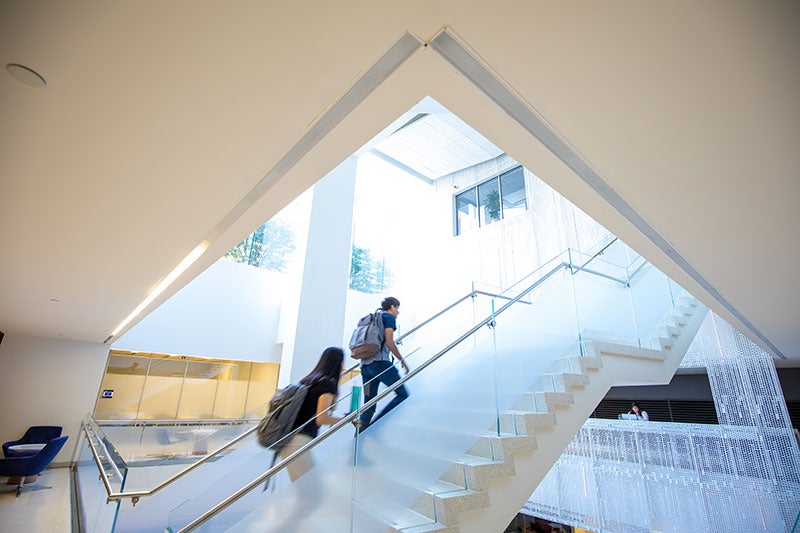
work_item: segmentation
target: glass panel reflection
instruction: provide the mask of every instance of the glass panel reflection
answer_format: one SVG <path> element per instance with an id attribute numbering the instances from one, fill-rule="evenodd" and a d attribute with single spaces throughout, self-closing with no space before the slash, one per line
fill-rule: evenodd
<path id="1" fill-rule="evenodd" d="M 212 359 L 196 357 L 130 352 L 112 351 L 109 356 L 109 363 L 99 392 L 93 416 L 98 420 L 190 420 L 250 418 L 264 416 L 267 402 L 276 389 L 280 364 Z"/>
<path id="2" fill-rule="evenodd" d="M 524 174 L 522 166 L 517 168 L 500 176 L 500 187 L 502 199 L 503 218 L 510 218 L 524 213 L 527 208 L 527 204 L 525 188 Z"/>
<path id="3" fill-rule="evenodd" d="M 472 189 L 456 196 L 457 225 L 456 234 L 460 234 L 478 228 L 478 215 L 476 193 L 475 189 Z"/>

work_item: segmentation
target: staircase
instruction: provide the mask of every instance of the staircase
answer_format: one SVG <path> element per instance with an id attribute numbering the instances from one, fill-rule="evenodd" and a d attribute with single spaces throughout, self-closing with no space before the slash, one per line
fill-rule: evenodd
<path id="1" fill-rule="evenodd" d="M 693 298 L 683 297 L 668 318 L 668 325 L 662 326 L 657 333 L 662 350 L 653 350 L 600 341 L 590 341 L 585 344 L 588 357 L 567 357 L 558 359 L 549 371 L 508 410 L 501 415 L 499 436 L 493 427 L 475 442 L 469 449 L 389 530 L 393 532 L 416 533 L 435 531 L 454 533 L 501 531 L 516 515 L 602 398 L 616 382 L 668 383 L 700 326 L 708 310 Z"/>
<path id="2" fill-rule="evenodd" d="M 171 511 L 168 526 L 172 531 L 337 531 L 422 533 L 426 531 L 501 532 L 518 512 L 601 399 L 615 383 L 668 383 L 704 318 L 706 309 L 683 291 L 650 265 L 633 270 L 590 260 L 575 262 L 568 253 L 566 260 L 556 261 L 531 275 L 530 285 L 511 300 L 492 299 L 488 318 L 455 340 L 444 328 L 428 326 L 445 336 L 436 347 L 429 337 L 419 343 L 422 355 L 407 384 L 411 395 L 402 405 L 355 438 L 351 427 L 343 426 L 320 437 L 311 452 L 316 466 L 292 484 L 278 481 L 275 492 L 261 492 L 266 464 L 251 461 L 236 468 Z M 234 492 L 223 487 L 242 487 Z M 403 352 L 412 353 L 407 342 Z"/>

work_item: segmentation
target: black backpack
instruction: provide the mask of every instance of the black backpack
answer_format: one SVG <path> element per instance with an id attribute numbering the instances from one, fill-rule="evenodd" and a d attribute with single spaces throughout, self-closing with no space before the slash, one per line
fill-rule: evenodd
<path id="1" fill-rule="evenodd" d="M 308 389 L 307 385 L 299 384 L 291 384 L 275 392 L 270 400 L 268 412 L 258 425 L 257 430 L 258 443 L 262 446 L 277 451 L 283 448 L 289 440 L 283 438 L 290 433 L 305 399 Z"/>

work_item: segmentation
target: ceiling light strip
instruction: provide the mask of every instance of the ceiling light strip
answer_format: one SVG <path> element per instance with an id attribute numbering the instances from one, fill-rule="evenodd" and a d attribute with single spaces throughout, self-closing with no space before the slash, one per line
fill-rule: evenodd
<path id="1" fill-rule="evenodd" d="M 585 161 L 581 155 L 565 140 L 537 113 L 515 94 L 483 63 L 445 29 L 430 41 L 430 46 L 451 65 L 553 153 L 616 210 L 621 214 L 733 315 L 754 335 L 758 338 L 780 359 L 787 359 L 772 343 L 729 302 L 651 225 Z"/>
<path id="2" fill-rule="evenodd" d="M 112 332 L 104 342 L 107 342 L 116 335 L 136 317 L 190 266 L 204 253 L 210 244 L 208 241 L 204 241 L 190 252 L 146 297 Z"/>
<path id="3" fill-rule="evenodd" d="M 246 195 L 241 199 L 206 238 L 212 241 L 222 234 L 266 193 L 270 188 L 309 152 L 382 83 L 396 70 L 417 51 L 423 47 L 423 43 L 416 37 L 406 32 L 386 53 L 350 87 L 287 152 Z"/>

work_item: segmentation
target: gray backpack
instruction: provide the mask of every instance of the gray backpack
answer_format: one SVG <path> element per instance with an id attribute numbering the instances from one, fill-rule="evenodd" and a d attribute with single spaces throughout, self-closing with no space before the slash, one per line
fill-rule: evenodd
<path id="1" fill-rule="evenodd" d="M 383 311 L 377 308 L 376 312 L 365 316 L 360 319 L 352 335 L 349 343 L 349 347 L 351 351 L 351 357 L 355 359 L 365 359 L 375 356 L 380 351 L 385 340 L 383 320 Z"/>
<path id="2" fill-rule="evenodd" d="M 283 438 L 291 432 L 307 393 L 308 386 L 300 384 L 291 384 L 275 392 L 270 400 L 268 413 L 260 422 L 257 428 L 258 443 L 277 452 L 287 444 L 288 440 Z"/>

